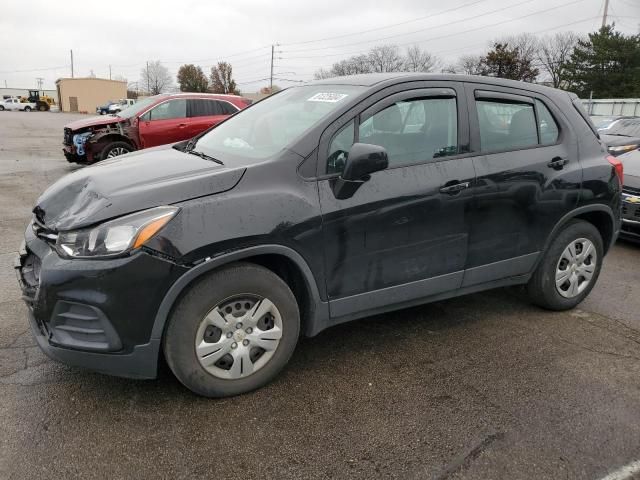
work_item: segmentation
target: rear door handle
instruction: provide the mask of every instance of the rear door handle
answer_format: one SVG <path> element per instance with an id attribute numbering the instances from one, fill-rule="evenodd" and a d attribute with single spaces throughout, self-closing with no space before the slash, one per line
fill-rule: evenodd
<path id="1" fill-rule="evenodd" d="M 438 190 L 442 193 L 449 194 L 455 194 L 465 189 L 470 187 L 470 182 L 461 182 L 463 183 L 459 183 L 442 187 Z"/>
<path id="2" fill-rule="evenodd" d="M 186 123 L 182 123 L 177 126 L 180 128 L 184 128 L 188 125 Z"/>
<path id="3" fill-rule="evenodd" d="M 560 157 L 555 157 L 546 165 L 549 167 L 557 170 L 561 170 L 568 162 L 568 159 Z"/>

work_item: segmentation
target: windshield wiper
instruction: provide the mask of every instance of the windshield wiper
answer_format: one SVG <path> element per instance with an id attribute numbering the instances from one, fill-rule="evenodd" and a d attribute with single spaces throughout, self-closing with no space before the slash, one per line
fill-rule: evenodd
<path id="1" fill-rule="evenodd" d="M 220 165 L 224 165 L 225 164 L 221 161 L 211 156 L 199 151 L 197 151 L 192 148 L 190 149 L 185 149 L 185 153 L 195 155 L 203 159 L 212 161 Z"/>

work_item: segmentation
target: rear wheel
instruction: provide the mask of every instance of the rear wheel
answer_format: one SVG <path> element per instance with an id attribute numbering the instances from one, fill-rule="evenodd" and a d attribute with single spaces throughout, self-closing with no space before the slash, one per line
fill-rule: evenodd
<path id="1" fill-rule="evenodd" d="M 594 286 L 600 273 L 604 251 L 602 238 L 596 227 L 586 221 L 574 220 L 567 225 L 556 237 L 527 285 L 527 291 L 533 303 L 551 310 L 566 310 L 574 307 L 584 300 Z"/>
<path id="2" fill-rule="evenodd" d="M 48 108 L 44 105 L 40 105 L 39 107 L 38 105 L 38 110 L 41 111 L 46 111 L 47 109 Z"/>
<path id="3" fill-rule="evenodd" d="M 110 158 L 112 158 L 132 152 L 134 150 L 130 144 L 126 142 L 120 141 L 116 141 L 108 144 L 104 147 L 100 155 L 100 159 L 103 160 Z"/>
<path id="4" fill-rule="evenodd" d="M 299 312 L 295 297 L 285 282 L 271 271 L 256 265 L 239 263 L 210 274 L 195 284 L 182 299 L 173 312 L 164 336 L 164 350 L 168 365 L 176 376 L 186 387 L 203 396 L 218 397 L 237 395 L 259 388 L 273 379 L 287 363 L 295 348 L 299 333 Z"/>
<path id="5" fill-rule="evenodd" d="M 0 111 L 4 111 L 5 110 L 4 106 L 0 105 Z"/>
<path id="6" fill-rule="evenodd" d="M 25 113 L 26 112 L 30 112 L 32 110 L 31 107 L 27 106 L 24 108 Z"/>

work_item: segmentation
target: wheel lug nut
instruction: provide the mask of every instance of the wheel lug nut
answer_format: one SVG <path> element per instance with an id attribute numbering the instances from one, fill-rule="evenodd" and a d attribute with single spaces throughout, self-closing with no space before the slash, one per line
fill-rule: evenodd
<path id="1" fill-rule="evenodd" d="M 231 344 L 231 348 L 233 349 L 237 348 L 237 343 L 235 342 Z"/>
<path id="2" fill-rule="evenodd" d="M 249 340 L 245 339 L 244 341 L 243 339 L 243 345 L 246 346 L 249 344 Z"/>
<path id="3" fill-rule="evenodd" d="M 236 329 L 241 329 L 243 325 L 242 326 L 242 322 L 241 324 L 240 322 L 236 324 Z"/>
<path id="4" fill-rule="evenodd" d="M 227 338 L 231 338 L 233 335 L 233 333 L 231 332 L 229 332 L 226 334 Z"/>
<path id="5" fill-rule="evenodd" d="M 246 329 L 246 333 L 249 334 L 251 334 L 253 330 L 252 329 L 251 327 L 250 327 Z"/>

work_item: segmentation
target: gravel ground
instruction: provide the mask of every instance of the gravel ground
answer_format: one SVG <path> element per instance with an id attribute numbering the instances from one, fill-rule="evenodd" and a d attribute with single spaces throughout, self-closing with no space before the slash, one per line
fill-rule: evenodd
<path id="1" fill-rule="evenodd" d="M 607 257 L 598 285 L 578 310 L 561 313 L 546 312 L 529 305 L 518 289 L 503 289 L 430 304 L 335 327 L 301 343 L 286 371 L 268 387 L 242 397 L 220 400 L 202 399 L 185 390 L 164 367 L 157 381 L 137 381 L 108 377 L 54 363 L 42 355 L 32 339 L 11 264 L 38 194 L 52 181 L 77 167 L 68 165 L 61 153 L 62 126 L 80 115 L 48 113 L 0 112 L 0 126 L 0 478 L 22 479 L 57 478 L 423 478 L 596 479 L 640 457 L 640 246 L 619 242 Z"/>

